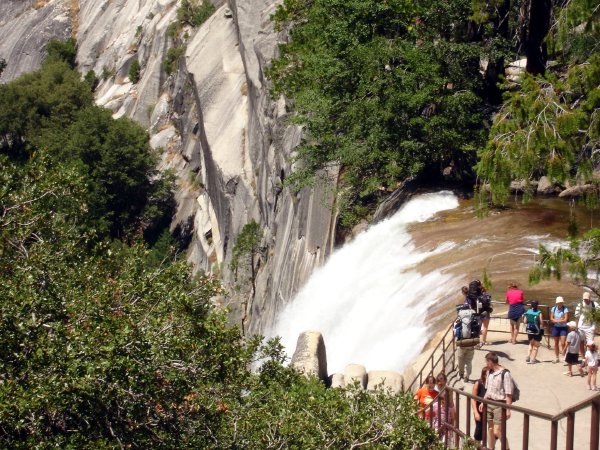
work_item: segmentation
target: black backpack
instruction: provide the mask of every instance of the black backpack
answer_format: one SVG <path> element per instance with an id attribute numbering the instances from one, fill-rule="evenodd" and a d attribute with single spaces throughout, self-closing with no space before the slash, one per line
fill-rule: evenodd
<path id="1" fill-rule="evenodd" d="M 493 311 L 491 304 L 492 299 L 490 294 L 484 293 L 479 297 L 479 302 L 481 305 L 479 312 L 487 312 L 491 314 Z"/>
<path id="2" fill-rule="evenodd" d="M 466 296 L 466 302 L 470 305 L 471 309 L 477 311 L 477 303 L 482 294 L 482 286 L 480 280 L 474 280 L 469 283 L 468 288 L 468 292 Z"/>

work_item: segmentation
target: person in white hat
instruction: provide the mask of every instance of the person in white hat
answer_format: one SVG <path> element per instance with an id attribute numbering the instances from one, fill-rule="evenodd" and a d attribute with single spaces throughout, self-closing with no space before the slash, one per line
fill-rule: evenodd
<path id="1" fill-rule="evenodd" d="M 573 376 L 572 369 L 572 365 L 578 365 L 579 361 L 579 355 L 580 341 L 581 337 L 577 329 L 577 323 L 574 321 L 570 321 L 567 325 L 569 331 L 568 335 L 566 339 L 568 345 L 567 350 L 565 354 L 565 362 L 567 363 L 568 369 L 563 375 Z M 579 367 L 580 375 L 583 377 L 584 374 L 581 366 L 577 366 Z"/>
<path id="2" fill-rule="evenodd" d="M 552 325 L 552 336 L 554 337 L 555 349 L 555 358 L 552 363 L 559 363 L 559 340 L 560 342 L 560 354 L 566 354 L 566 341 L 568 332 L 567 328 L 567 324 L 569 317 L 569 310 L 564 305 L 564 300 L 562 296 L 558 296 L 556 299 L 556 305 L 551 309 L 550 322 Z"/>
<path id="3" fill-rule="evenodd" d="M 577 305 L 575 313 L 575 317 L 578 317 L 578 328 L 585 333 L 585 341 L 592 341 L 593 343 L 596 328 L 594 322 L 586 318 L 586 313 L 594 309 L 598 306 L 595 302 L 591 300 L 591 296 L 589 292 L 584 292 L 582 297 L 582 301 Z"/>

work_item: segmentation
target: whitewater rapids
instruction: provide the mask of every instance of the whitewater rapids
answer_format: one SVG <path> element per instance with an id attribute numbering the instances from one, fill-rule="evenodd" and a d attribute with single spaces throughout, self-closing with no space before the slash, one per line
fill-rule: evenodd
<path id="1" fill-rule="evenodd" d="M 429 335 L 425 322 L 429 308 L 441 298 L 447 296 L 451 275 L 442 273 L 442 268 L 423 274 L 414 269 L 418 263 L 433 255 L 451 250 L 455 243 L 445 242 L 431 250 L 416 249 L 407 228 L 410 224 L 430 220 L 438 212 L 459 207 L 458 198 L 451 192 L 443 191 L 414 197 L 390 218 L 370 227 L 331 255 L 325 265 L 315 270 L 305 285 L 279 315 L 269 335 L 280 336 L 287 353 L 291 358 L 299 334 L 304 331 L 321 331 L 327 348 L 328 373 L 343 373 L 345 366 L 350 363 L 362 364 L 369 370 L 381 369 L 402 371 L 415 357 L 427 342 Z"/>

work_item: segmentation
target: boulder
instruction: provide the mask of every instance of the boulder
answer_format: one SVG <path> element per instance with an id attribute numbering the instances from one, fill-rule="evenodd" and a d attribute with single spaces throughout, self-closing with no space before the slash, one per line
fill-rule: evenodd
<path id="1" fill-rule="evenodd" d="M 345 379 L 343 374 L 337 373 L 333 373 L 329 378 L 329 387 L 334 388 L 344 388 L 345 386 Z"/>
<path id="2" fill-rule="evenodd" d="M 296 348 L 291 360 L 291 365 L 297 369 L 308 375 L 314 375 L 324 382 L 328 382 L 326 351 L 324 341 L 321 333 L 317 331 L 305 331 L 299 335 L 297 342 Z"/>
<path id="3" fill-rule="evenodd" d="M 584 185 L 578 185 L 567 188 L 560 192 L 559 197 L 563 198 L 566 197 L 575 197 L 583 195 L 597 190 L 596 186 L 591 184 L 586 184 Z"/>
<path id="4" fill-rule="evenodd" d="M 525 71 L 526 66 L 527 62 L 527 58 L 515 61 L 510 63 L 506 66 L 505 75 L 507 80 L 512 81 L 518 81 L 522 75 Z"/>
<path id="5" fill-rule="evenodd" d="M 350 364 L 346 366 L 344 373 L 344 379 L 347 386 L 351 385 L 358 380 L 359 385 L 362 389 L 366 389 L 367 383 L 367 373 L 365 367 L 361 365 L 355 364 Z"/>
<path id="6" fill-rule="evenodd" d="M 537 193 L 541 195 L 550 195 L 554 193 L 555 191 L 555 187 L 554 183 L 552 183 L 548 177 L 544 176 L 542 176 L 538 182 L 537 189 Z"/>
<path id="7" fill-rule="evenodd" d="M 519 180 L 520 181 L 512 181 L 510 185 L 510 189 L 512 193 L 519 192 L 524 192 L 528 187 L 531 188 L 535 189 L 536 188 L 538 183 L 537 181 Z"/>
<path id="8" fill-rule="evenodd" d="M 394 394 L 401 392 L 403 389 L 403 376 L 398 372 L 392 371 L 374 370 L 368 372 L 367 376 L 368 378 L 367 390 L 372 391 L 383 388 L 384 390 L 389 391 Z"/>

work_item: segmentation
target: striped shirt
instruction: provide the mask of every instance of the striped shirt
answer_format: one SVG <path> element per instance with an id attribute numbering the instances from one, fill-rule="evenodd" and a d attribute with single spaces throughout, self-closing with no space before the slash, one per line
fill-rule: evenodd
<path id="1" fill-rule="evenodd" d="M 505 401 L 507 395 L 512 395 L 513 390 L 511 373 L 502 367 L 493 372 L 490 371 L 486 380 L 486 393 L 485 398 L 498 401 Z M 505 370 L 504 379 L 504 383 L 502 383 L 502 374 Z"/>

